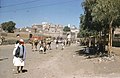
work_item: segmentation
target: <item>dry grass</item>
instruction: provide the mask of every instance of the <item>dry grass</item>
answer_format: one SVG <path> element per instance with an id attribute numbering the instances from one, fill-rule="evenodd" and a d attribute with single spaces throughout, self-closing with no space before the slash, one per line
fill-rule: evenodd
<path id="1" fill-rule="evenodd" d="M 5 38 L 6 40 L 17 39 L 16 35 L 19 33 L 7 33 L 7 37 L 6 35 Z M 20 38 L 24 39 L 28 39 L 29 38 L 29 34 L 25 33 L 20 33 Z"/>

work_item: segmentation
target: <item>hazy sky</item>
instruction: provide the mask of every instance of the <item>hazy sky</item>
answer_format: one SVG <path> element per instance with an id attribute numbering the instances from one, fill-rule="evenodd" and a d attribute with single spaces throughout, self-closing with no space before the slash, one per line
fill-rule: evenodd
<path id="1" fill-rule="evenodd" d="M 68 24 L 75 25 L 76 27 L 80 27 L 79 26 L 80 19 L 79 21 L 80 14 L 83 14 L 83 10 L 81 4 L 82 1 L 83 3 L 83 0 L 0 0 L 1 1 L 0 4 L 1 5 L 0 8 L 0 23 L 6 22 L 9 21 L 14 21 L 16 23 L 16 27 L 19 27 L 32 26 L 32 24 L 41 24 L 43 22 L 47 22 L 55 24 L 59 24 L 66 25 Z"/>

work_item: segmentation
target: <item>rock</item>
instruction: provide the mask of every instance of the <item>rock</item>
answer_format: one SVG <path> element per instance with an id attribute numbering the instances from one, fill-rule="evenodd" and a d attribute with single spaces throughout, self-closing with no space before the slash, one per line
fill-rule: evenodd
<path id="1" fill-rule="evenodd" d="M 75 57 L 75 55 L 72 56 Z"/>

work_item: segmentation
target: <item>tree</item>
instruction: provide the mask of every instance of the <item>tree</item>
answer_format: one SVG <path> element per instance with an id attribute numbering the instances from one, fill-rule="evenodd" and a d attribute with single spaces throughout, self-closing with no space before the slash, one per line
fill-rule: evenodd
<path id="1" fill-rule="evenodd" d="M 0 25 L 2 25 L 2 29 L 5 31 L 10 32 L 8 33 L 13 33 L 15 28 L 16 23 L 12 22 L 14 21 L 8 21 L 10 22 L 5 22 Z"/>
<path id="2" fill-rule="evenodd" d="M 63 31 L 68 32 L 70 32 L 70 27 L 66 26 L 65 26 L 63 30 Z"/>
<path id="3" fill-rule="evenodd" d="M 109 31 L 108 45 L 108 49 L 109 55 L 111 53 L 112 43 L 112 32 L 114 27 L 115 29 L 118 24 L 116 22 L 116 24 L 113 22 L 117 21 L 115 22 L 119 21 L 120 11 L 120 7 L 119 9 L 120 4 L 120 0 L 104 0 L 106 1 L 100 0 L 96 0 L 96 5 L 94 6 L 92 14 L 94 19 L 99 21 L 103 21 L 108 20 L 106 22 L 108 23 L 108 27 L 106 27 L 110 29 L 108 29 Z"/>
<path id="4" fill-rule="evenodd" d="M 89 36 L 98 34 L 97 31 L 98 33 L 101 29 L 97 27 L 96 27 L 99 23 L 100 22 L 95 22 L 91 21 L 93 20 L 92 11 L 92 9 L 95 3 L 95 0 L 85 0 L 82 4 L 83 9 L 84 7 L 84 15 L 83 13 L 80 17 L 80 33 L 84 35 L 85 36 L 85 34 L 89 34 L 87 35 L 86 36 L 90 35 Z"/>
<path id="5" fill-rule="evenodd" d="M 120 4 L 120 0 L 104 0 L 106 1 L 102 0 L 85 0 L 82 4 L 83 7 L 85 11 L 84 12 L 84 21 L 83 19 L 82 24 L 83 28 L 89 30 L 90 32 L 97 31 L 95 32 L 100 32 L 104 33 L 104 37 L 107 33 L 109 34 L 108 43 L 108 52 L 111 53 L 112 43 L 112 34 L 114 33 L 112 33 L 115 28 L 119 26 L 120 26 L 120 7 L 119 9 Z"/>

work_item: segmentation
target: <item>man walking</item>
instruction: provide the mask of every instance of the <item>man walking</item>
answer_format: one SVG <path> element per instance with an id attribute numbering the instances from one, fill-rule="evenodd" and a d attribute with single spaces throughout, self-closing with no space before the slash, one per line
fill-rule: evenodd
<path id="1" fill-rule="evenodd" d="M 18 41 L 17 42 L 13 51 L 13 57 L 14 55 L 13 62 L 14 66 L 18 67 L 17 68 L 17 73 L 18 73 L 22 72 L 25 60 L 26 54 L 26 48 L 25 48 L 23 39 L 21 39 Z"/>

